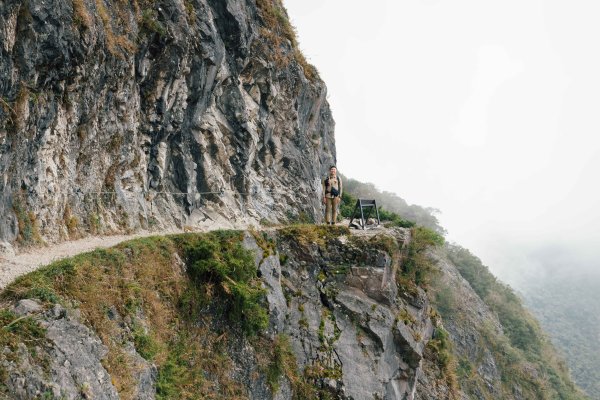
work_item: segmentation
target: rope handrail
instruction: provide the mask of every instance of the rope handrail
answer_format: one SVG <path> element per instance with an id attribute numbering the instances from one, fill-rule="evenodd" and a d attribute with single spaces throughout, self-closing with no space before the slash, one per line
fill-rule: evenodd
<path id="1" fill-rule="evenodd" d="M 192 192 L 183 192 L 161 191 L 151 191 L 145 190 L 139 191 L 125 190 L 117 192 L 118 191 L 84 191 L 78 190 L 73 194 L 84 194 L 82 195 L 91 194 L 100 195 L 117 194 L 125 192 L 127 193 L 142 194 L 162 194 L 185 195 L 203 195 L 216 194 L 221 195 L 227 192 L 231 193 L 244 194 L 248 195 L 257 194 L 259 190 L 255 190 L 248 192 L 241 192 L 230 189 L 223 189 L 219 191 Z M 268 188 L 264 190 L 271 193 L 275 190 L 272 188 Z"/>

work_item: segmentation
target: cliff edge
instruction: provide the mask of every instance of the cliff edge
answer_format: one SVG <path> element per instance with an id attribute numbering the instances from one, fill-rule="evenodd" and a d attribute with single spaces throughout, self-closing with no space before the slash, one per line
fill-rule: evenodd
<path id="1" fill-rule="evenodd" d="M 259 231 L 219 231 L 138 239 L 57 262 L 18 279 L 4 290 L 0 310 L 0 399 L 66 398 L 123 399 L 379 399 L 437 400 L 472 399 L 586 399 L 569 379 L 567 370 L 548 345 L 540 344 L 539 354 L 522 348 L 513 336 L 514 327 L 482 298 L 461 275 L 432 230 L 397 228 L 351 233 L 344 227 L 297 225 Z M 524 323 L 517 314 L 511 321 Z M 450 292 L 440 297 L 446 287 Z"/>

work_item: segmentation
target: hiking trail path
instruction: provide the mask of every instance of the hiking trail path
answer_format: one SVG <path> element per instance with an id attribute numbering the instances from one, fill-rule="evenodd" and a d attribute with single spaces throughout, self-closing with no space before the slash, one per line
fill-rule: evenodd
<path id="1" fill-rule="evenodd" d="M 120 243 L 134 239 L 152 236 L 159 236 L 172 234 L 185 233 L 180 229 L 168 229 L 170 230 L 152 231 L 141 231 L 131 234 L 122 234 L 102 236 L 89 236 L 79 239 L 53 244 L 43 247 L 37 247 L 26 249 L 19 251 L 15 254 L 0 255 L 0 292 L 17 278 L 59 260 L 71 257 L 100 248 L 107 248 L 115 246 Z M 205 228 L 185 231 L 195 233 L 211 231 L 221 229 L 245 229 L 249 227 L 246 227 L 216 224 Z M 354 234 L 362 235 L 370 233 L 357 231 Z M 340 225 L 349 222 L 344 220 Z"/>
<path id="2" fill-rule="evenodd" d="M 144 237 L 170 234 L 183 233 L 183 230 L 169 230 L 167 231 L 142 231 L 132 234 L 123 234 L 104 236 L 90 236 L 75 240 L 62 242 L 57 244 L 52 244 L 45 247 L 37 247 L 23 250 L 15 254 L 0 256 L 0 290 L 4 289 L 17 278 L 28 273 L 36 270 L 41 267 L 56 261 L 100 248 L 108 248 L 129 240 Z"/>

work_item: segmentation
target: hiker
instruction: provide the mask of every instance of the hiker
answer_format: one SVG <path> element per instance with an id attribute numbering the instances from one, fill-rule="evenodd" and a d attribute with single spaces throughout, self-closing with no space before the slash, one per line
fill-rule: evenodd
<path id="1" fill-rule="evenodd" d="M 323 181 L 323 202 L 326 206 L 325 217 L 326 224 L 334 225 L 337 217 L 337 208 L 340 202 L 343 189 L 341 178 L 337 174 L 337 168 L 331 165 L 328 176 Z"/>

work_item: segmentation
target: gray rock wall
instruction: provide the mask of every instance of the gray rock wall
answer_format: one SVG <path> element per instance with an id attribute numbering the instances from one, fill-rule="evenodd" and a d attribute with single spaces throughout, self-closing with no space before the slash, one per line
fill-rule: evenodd
<path id="1" fill-rule="evenodd" d="M 393 262 L 389 254 L 376 248 L 365 248 L 356 245 L 346 237 L 340 237 L 323 246 L 314 245 L 302 246 L 294 239 L 280 241 L 279 251 L 288 256 L 286 263 L 281 267 L 269 268 L 276 275 L 280 274 L 280 284 L 288 299 L 286 312 L 270 313 L 280 317 L 276 325 L 278 331 L 289 335 L 300 369 L 317 375 L 314 384 L 328 391 L 334 399 L 414 399 L 425 347 L 433 332 L 429 303 L 424 292 L 420 289 L 414 306 L 398 295 Z M 408 230 L 390 231 L 400 243 L 408 239 Z M 411 322 L 404 322 L 399 315 L 405 315 Z"/>
<path id="2" fill-rule="evenodd" d="M 125 6 L 119 1 L 8 0 L 0 3 L 0 232 L 0 241 L 53 242 L 82 234 L 177 226 L 211 224 L 218 220 L 237 221 L 281 220 L 303 214 L 310 218 L 320 219 L 319 179 L 335 159 L 334 124 L 326 98 L 327 90 L 322 80 L 307 80 L 289 41 L 282 40 L 279 50 L 270 48 L 257 4 L 252 0 L 213 0 L 137 1 Z M 287 63 L 275 62 L 274 51 L 287 57 Z"/>
<path id="3" fill-rule="evenodd" d="M 108 351 L 96 334 L 82 323 L 76 313 L 57 304 L 53 308 L 46 310 L 34 300 L 21 300 L 14 307 L 15 314 L 20 317 L 35 317 L 46 331 L 47 345 L 30 351 L 24 344 L 20 344 L 14 361 L 4 360 L 0 368 L 6 378 L 5 384 L 11 399 L 59 398 L 68 399 L 91 398 L 109 400 L 114 400 L 119 398 L 110 376 L 101 363 Z"/>

